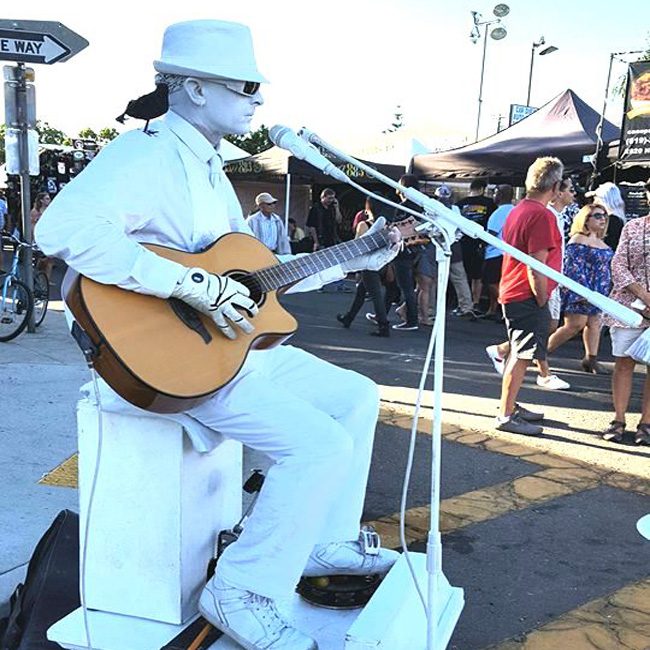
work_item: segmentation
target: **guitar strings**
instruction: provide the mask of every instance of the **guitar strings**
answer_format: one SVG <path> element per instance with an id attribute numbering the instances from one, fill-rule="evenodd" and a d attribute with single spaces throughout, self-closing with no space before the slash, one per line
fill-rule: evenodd
<path id="1" fill-rule="evenodd" d="M 274 290 L 305 278 L 313 274 L 363 254 L 383 247 L 390 241 L 384 232 L 378 232 L 313 253 L 281 264 L 260 269 L 247 276 L 258 282 L 264 291 Z"/>

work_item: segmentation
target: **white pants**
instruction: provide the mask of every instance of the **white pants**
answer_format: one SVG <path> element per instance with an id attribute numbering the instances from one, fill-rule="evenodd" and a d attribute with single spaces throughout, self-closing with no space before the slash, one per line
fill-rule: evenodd
<path id="1" fill-rule="evenodd" d="M 238 377 L 204 403 L 188 413 L 205 425 L 268 455 L 274 461 L 253 512 L 239 540 L 225 551 L 218 564 L 219 576 L 232 585 L 271 598 L 282 598 L 290 595 L 300 577 L 310 553 L 316 543 L 356 539 L 359 531 L 379 404 L 378 388 L 373 381 L 357 373 L 334 366 L 302 350 L 289 346 L 281 346 L 272 350 L 251 353 Z"/>

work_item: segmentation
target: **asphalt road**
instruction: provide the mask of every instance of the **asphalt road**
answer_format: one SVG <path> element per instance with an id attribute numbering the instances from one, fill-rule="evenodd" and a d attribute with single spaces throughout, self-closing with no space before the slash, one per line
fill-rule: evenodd
<path id="1" fill-rule="evenodd" d="M 528 406 L 541 406 L 549 415 L 549 431 L 536 442 L 540 450 L 592 462 L 609 474 L 626 470 L 640 482 L 624 489 L 600 483 L 494 517 L 486 517 L 458 530 L 450 529 L 443 538 L 445 572 L 451 583 L 465 588 L 467 604 L 450 645 L 456 650 L 476 650 L 525 635 L 580 606 L 649 576 L 650 547 L 635 533 L 634 521 L 650 510 L 647 452 L 630 445 L 603 445 L 594 433 L 610 418 L 609 376 L 590 376 L 580 371 L 581 343 L 573 340 L 561 348 L 551 361 L 556 371 L 573 385 L 571 391 L 555 392 L 537 388 L 531 372 L 520 396 Z M 0 383 L 3 387 L 4 415 L 0 422 L 0 527 L 4 542 L 0 547 L 0 602 L 21 575 L 35 543 L 61 507 L 76 507 L 75 490 L 36 485 L 40 476 L 54 468 L 77 450 L 74 410 L 78 386 L 87 376 L 83 360 L 65 331 L 61 312 L 53 311 L 38 334 L 25 334 L 0 348 Z M 332 362 L 367 374 L 380 384 L 384 395 L 396 403 L 410 404 L 419 380 L 431 329 L 395 333 L 387 340 L 369 336 L 373 326 L 361 314 L 349 330 L 343 329 L 334 317 L 347 309 L 353 294 L 328 291 L 283 298 L 301 324 L 291 342 Z M 488 321 L 468 322 L 448 315 L 445 354 L 445 420 L 462 430 L 489 431 L 501 385 L 483 348 L 504 338 L 504 327 Z M 448 439 L 443 440 L 442 498 L 448 501 L 513 482 L 544 470 L 537 460 L 514 452 L 502 453 Z M 398 511 L 408 441 L 406 430 L 384 419 L 379 423 L 364 517 L 375 522 Z M 426 508 L 429 500 L 430 436 L 424 431 L 419 434 L 408 509 Z M 639 412 L 641 375 L 637 376 L 630 412 Z M 610 365 L 609 340 L 603 339 L 603 361 Z M 413 548 L 422 550 L 422 542 L 414 541 Z M 249 457 L 249 466 L 260 462 Z"/>

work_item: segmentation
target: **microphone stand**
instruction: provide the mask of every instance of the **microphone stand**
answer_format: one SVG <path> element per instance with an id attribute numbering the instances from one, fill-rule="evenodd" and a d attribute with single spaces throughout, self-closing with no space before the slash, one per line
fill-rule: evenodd
<path id="1" fill-rule="evenodd" d="M 451 246 L 456 237 L 457 230 L 475 238 L 479 238 L 505 252 L 534 269 L 585 298 L 617 319 L 633 327 L 640 325 L 643 316 L 608 298 L 586 288 L 485 231 L 482 227 L 413 188 L 406 188 L 367 165 L 351 157 L 322 140 L 315 134 L 304 128 L 298 133 L 303 139 L 332 153 L 339 158 L 363 170 L 368 174 L 393 188 L 424 209 L 424 213 L 418 216 L 424 223 L 416 229 L 428 231 L 435 246 L 438 269 L 436 322 L 434 326 L 434 406 L 433 410 L 430 527 L 427 540 L 426 566 L 428 575 L 427 603 L 423 602 L 427 615 L 427 650 L 443 650 L 446 646 L 463 606 L 462 589 L 450 587 L 442 572 L 442 548 L 439 516 L 442 424 L 442 407 L 446 303 L 446 294 L 450 268 Z M 373 194 L 348 178 L 349 183 L 368 196 Z M 414 581 L 419 591 L 417 578 L 409 562 Z M 446 597 L 446 603 L 441 602 Z"/>

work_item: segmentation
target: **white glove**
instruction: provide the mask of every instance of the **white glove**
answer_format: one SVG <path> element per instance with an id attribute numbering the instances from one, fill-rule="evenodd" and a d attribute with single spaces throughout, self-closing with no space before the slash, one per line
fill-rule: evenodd
<path id="1" fill-rule="evenodd" d="M 396 228 L 391 228 L 389 232 L 389 237 L 391 241 L 391 245 L 360 256 L 341 264 L 344 273 L 348 273 L 366 270 L 378 271 L 395 258 L 403 246 L 401 236 L 399 232 Z M 378 217 L 372 226 L 360 239 L 371 235 L 385 227 L 386 221 L 384 217 Z"/>
<path id="2" fill-rule="evenodd" d="M 251 316 L 255 316 L 259 311 L 255 302 L 249 297 L 250 293 L 247 287 L 233 279 L 227 277 L 209 273 L 201 268 L 189 268 L 178 282 L 171 297 L 178 298 L 197 310 L 211 317 L 224 335 L 233 340 L 237 335 L 228 320 L 249 335 L 255 328 L 242 315 L 238 309 L 247 311 Z"/>

